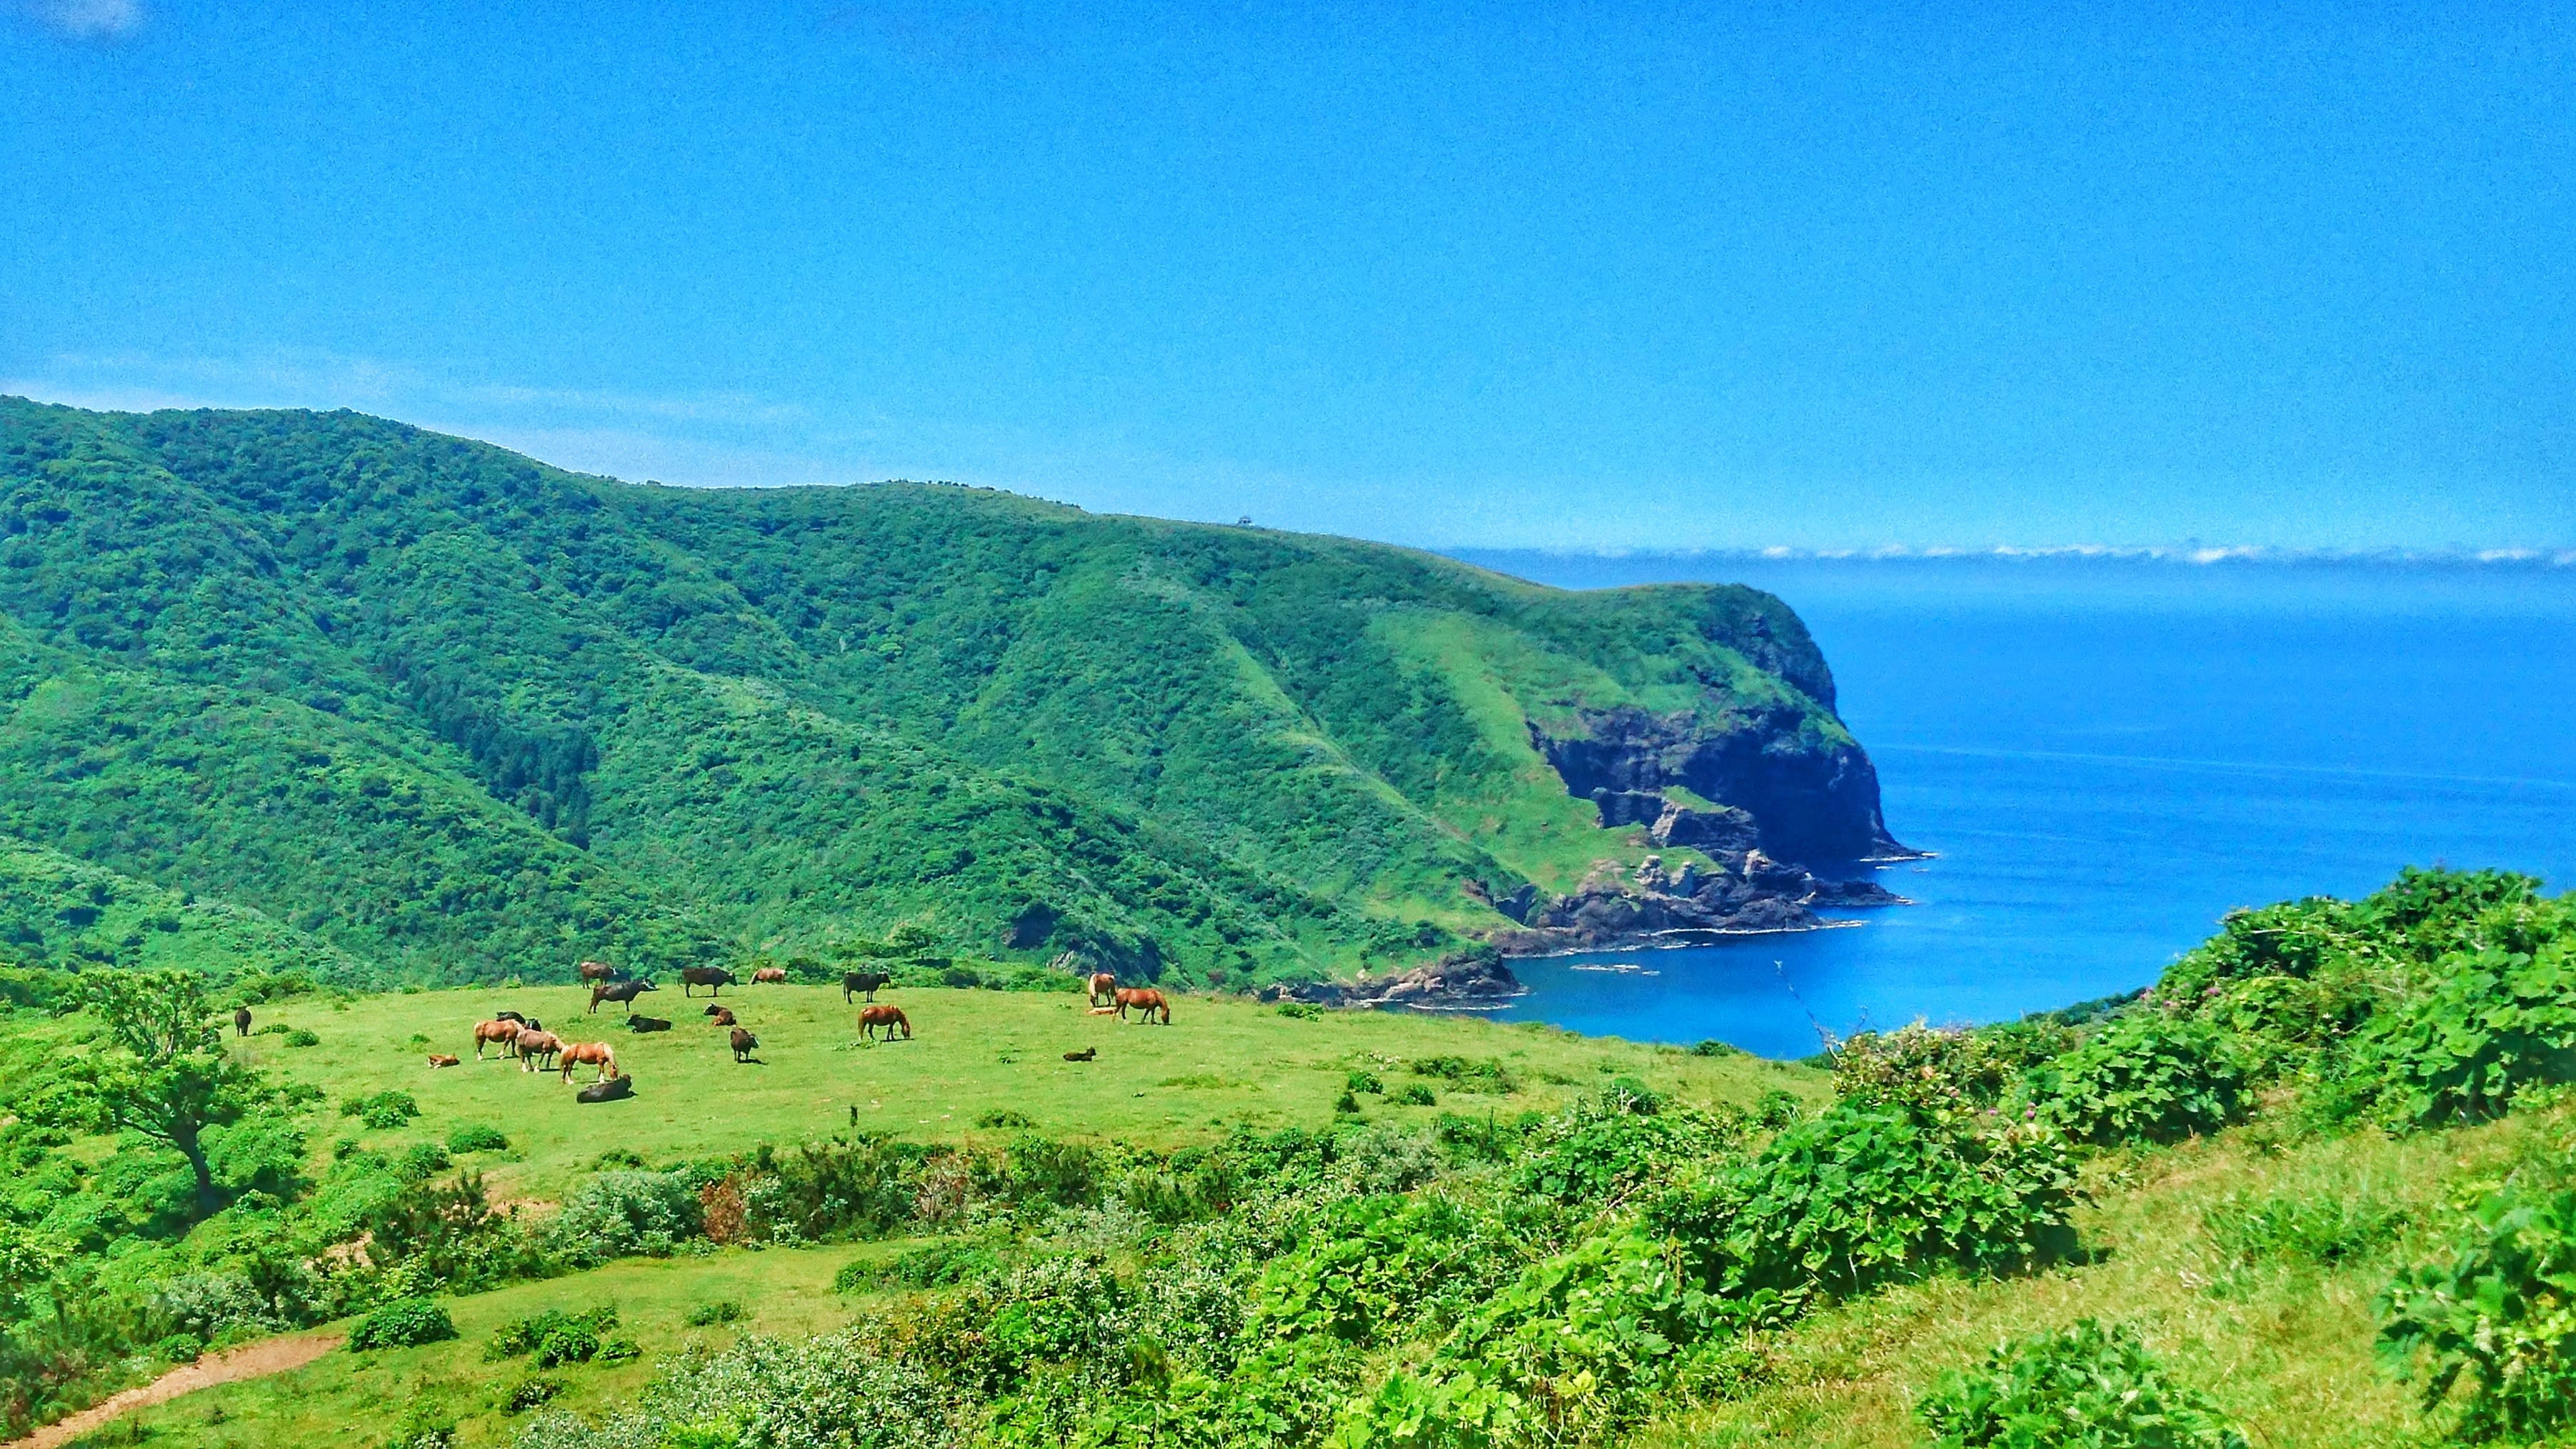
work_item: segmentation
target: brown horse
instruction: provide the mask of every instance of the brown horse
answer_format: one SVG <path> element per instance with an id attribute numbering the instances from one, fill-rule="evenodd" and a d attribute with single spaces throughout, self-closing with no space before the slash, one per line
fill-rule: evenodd
<path id="1" fill-rule="evenodd" d="M 1117 980 L 1113 972 L 1097 972 L 1088 977 L 1088 1000 L 1091 1005 L 1106 1005 L 1112 1003 L 1117 989 Z"/>
<path id="2" fill-rule="evenodd" d="M 475 1059 L 479 1061 L 484 1059 L 483 1050 L 487 1043 L 499 1046 L 504 1060 L 516 1055 L 515 1043 L 524 1028 L 518 1021 L 495 1019 L 477 1023 L 473 1030 Z"/>
<path id="3" fill-rule="evenodd" d="M 593 960 L 584 960 L 577 964 L 577 979 L 584 982 L 603 982 L 615 979 L 617 972 L 616 968 L 607 963 Z"/>
<path id="4" fill-rule="evenodd" d="M 460 1065 L 460 1059 L 455 1055 L 427 1054 L 428 1066 L 433 1070 Z"/>
<path id="5" fill-rule="evenodd" d="M 570 1084 L 572 1073 L 578 1065 L 593 1065 L 597 1070 L 597 1081 L 605 1081 L 620 1074 L 617 1069 L 612 1047 L 603 1042 L 569 1044 L 562 1048 L 561 1063 L 561 1078 L 564 1084 Z"/>
<path id="6" fill-rule="evenodd" d="M 532 1072 L 549 1069 L 553 1057 L 563 1049 L 563 1042 L 557 1035 L 532 1027 L 520 1030 L 515 1042 L 516 1054 L 521 1058 L 523 1071 Z"/>
<path id="7" fill-rule="evenodd" d="M 874 1040 L 874 1029 L 882 1025 L 886 1030 L 886 1039 L 890 1041 L 899 1027 L 905 1040 L 911 1039 L 912 1031 L 907 1017 L 901 1008 L 886 1004 L 862 1006 L 857 1018 L 867 1039 Z"/>
<path id="8" fill-rule="evenodd" d="M 1168 1000 L 1159 990 L 1149 988 L 1117 989 L 1115 996 L 1117 1014 L 1122 1021 L 1127 1020 L 1127 1012 L 1132 1008 L 1142 1010 L 1144 1022 L 1153 1023 L 1159 1011 L 1162 1024 L 1169 1025 L 1171 1018 Z"/>
<path id="9" fill-rule="evenodd" d="M 754 984 L 787 984 L 788 974 L 784 968 L 772 966 L 757 968 L 753 973 L 751 979 Z"/>

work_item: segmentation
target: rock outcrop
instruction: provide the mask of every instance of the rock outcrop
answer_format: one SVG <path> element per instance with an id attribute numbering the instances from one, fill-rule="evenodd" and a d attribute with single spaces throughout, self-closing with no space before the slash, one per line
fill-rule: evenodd
<path id="1" fill-rule="evenodd" d="M 1335 1007 L 1407 1006 L 1428 1009 L 1468 1009 L 1493 1006 L 1524 993 L 1525 988 L 1492 946 L 1451 953 L 1436 963 L 1389 976 L 1361 978 L 1351 982 L 1327 981 L 1305 982 L 1266 987 L 1260 994 L 1262 1000 L 1294 1000 Z"/>
<path id="2" fill-rule="evenodd" d="M 1718 868 L 1706 872 L 1692 864 L 1672 872 L 1653 856 L 1631 873 L 1604 861 L 1576 892 L 1540 904 L 1525 917 L 1522 928 L 1494 933 L 1488 942 L 1504 956 L 1530 956 L 1641 945 L 1678 945 L 1725 936 L 1810 929 L 1826 924 L 1814 913 L 1817 906 L 1846 908 L 1904 903 L 1902 898 L 1869 881 L 1821 880 L 1803 867 L 1772 859 L 1759 850 L 1712 853 Z"/>
<path id="3" fill-rule="evenodd" d="M 1759 849 L 1778 859 L 1818 862 L 1896 859 L 1914 855 L 1888 833 L 1881 817 L 1879 781 L 1865 751 L 1837 728 L 1820 728 L 1807 710 L 1788 703 L 1745 706 L 1730 703 L 1721 708 L 1658 714 L 1631 706 L 1579 712 L 1580 732 L 1559 737 L 1531 724 L 1531 741 L 1575 796 L 1595 801 L 1604 828 L 1646 824 L 1664 844 L 1729 851 Z M 1662 793 L 1675 786 L 1720 806 L 1713 810 L 1683 805 Z"/>

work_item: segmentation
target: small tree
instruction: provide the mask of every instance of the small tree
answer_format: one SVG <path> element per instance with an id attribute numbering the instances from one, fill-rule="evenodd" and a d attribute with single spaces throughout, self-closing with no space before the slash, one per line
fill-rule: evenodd
<path id="1" fill-rule="evenodd" d="M 227 1058 L 202 977 L 186 972 L 93 973 L 84 983 L 88 1003 L 118 1051 L 93 1053 L 82 1062 L 82 1076 L 95 1093 L 103 1117 L 116 1128 L 130 1130 L 170 1147 L 186 1160 L 194 1176 L 198 1211 L 208 1215 L 224 1206 L 202 1137 L 207 1129 L 231 1124 L 275 1096 L 261 1075 Z"/>

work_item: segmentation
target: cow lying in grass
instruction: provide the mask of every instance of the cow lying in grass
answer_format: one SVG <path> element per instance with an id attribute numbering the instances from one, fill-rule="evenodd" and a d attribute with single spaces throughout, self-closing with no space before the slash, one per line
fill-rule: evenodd
<path id="1" fill-rule="evenodd" d="M 703 1013 L 717 1026 L 730 1027 L 737 1024 L 737 1018 L 729 1008 L 718 1005 L 711 1005 Z"/>
<path id="2" fill-rule="evenodd" d="M 629 1099 L 633 1094 L 631 1075 L 620 1074 L 614 1077 L 601 1080 L 578 1090 L 576 1096 L 577 1101 L 585 1104 Z"/>
<path id="3" fill-rule="evenodd" d="M 666 1032 L 672 1028 L 673 1023 L 668 1019 L 664 1019 L 630 1015 L 626 1023 L 629 1030 L 636 1033 Z"/>

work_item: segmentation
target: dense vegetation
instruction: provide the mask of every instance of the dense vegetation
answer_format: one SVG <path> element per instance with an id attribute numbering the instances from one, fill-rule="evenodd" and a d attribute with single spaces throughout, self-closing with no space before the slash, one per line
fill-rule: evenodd
<path id="1" fill-rule="evenodd" d="M 1569 595 L 1379 545 L 1091 515 L 992 492 L 914 485 L 732 492 L 639 487 L 563 473 L 497 449 L 346 413 L 99 414 L 0 399 L 0 834 L 96 867 L 111 902 L 176 891 L 257 913 L 303 939 L 322 979 L 495 980 L 595 956 L 642 965 L 831 953 L 911 923 L 955 948 L 1045 961 L 1068 951 L 1136 973 L 1236 982 L 1423 955 L 1507 922 L 1487 902 L 1527 882 L 1568 890 L 1600 859 L 1642 855 L 1637 831 L 1608 832 L 1533 747 L 1532 726 L 1578 738 L 1601 710 L 1676 718 L 1779 768 L 1866 781 L 1868 764 L 1832 714 L 1832 679 L 1795 616 L 1767 594 L 1701 585 Z M 127 949 L 38 914 L 18 916 L 24 958 Z M 1847 822 L 1800 810 L 1777 828 L 1870 839 L 1875 784 Z"/>
<path id="2" fill-rule="evenodd" d="M 518 1443 L 523 1449 L 900 1444 L 1481 1445 L 1799 1441 L 2118 1446 L 2546 1440 L 2576 1430 L 2576 1158 L 2568 1150 L 2576 1028 L 2562 974 L 2576 948 L 2576 902 L 2509 874 L 2412 871 L 2373 897 L 2243 911 L 2133 1000 L 1976 1031 L 1904 1030 L 1845 1041 L 1831 1057 L 1831 1094 L 1685 1095 L 1615 1070 L 1530 1108 L 1504 1059 L 1430 1052 L 1354 1065 L 1330 1120 L 1150 1145 L 1044 1135 L 997 1111 L 992 1134 L 928 1139 L 854 1132 L 656 1163 L 614 1156 L 572 1181 L 555 1212 L 513 1213 L 436 1136 L 315 1156 L 282 1139 L 292 1091 L 237 1078 L 213 1143 L 215 1214 L 166 1140 L 133 1134 L 106 1159 L 73 1148 L 112 1120 L 121 1074 L 208 1053 L 163 1011 L 168 992 L 108 986 L 62 1023 L 28 1010 L 12 1041 L 95 1024 L 87 1047 L 13 1057 L 8 1145 L 31 1188 L 12 1204 L 9 1368 L 19 1413 L 81 1390 L 138 1347 L 181 1356 L 200 1345 L 352 1313 L 388 1362 L 491 1365 L 406 1380 L 396 1444 Z M 816 1337 L 737 1332 L 743 1300 L 715 1293 L 691 1305 L 692 1339 L 646 1335 L 576 1292 L 504 1324 L 452 1295 L 620 1264 L 892 1241 L 841 1261 L 842 1324 Z M 1909 1300 L 2004 1313 L 2013 1330 L 1928 1367 L 1898 1425 L 1846 1438 L 1863 1407 L 1839 1389 L 1803 1420 L 1783 1416 L 1808 1371 L 1828 1390 L 1853 1372 L 1838 1342 L 1918 1333 L 1887 1313 Z M 2151 1236 L 2189 1239 L 2203 1266 L 2072 1312 L 2089 1278 L 2127 1271 L 2101 1226 L 2188 1179 L 2200 1207 Z M 2184 1321 L 2226 1340 L 2349 1281 L 2376 1286 L 2367 1323 L 2222 1375 Z M 2298 1415 L 2270 1396 L 2331 1363 L 2357 1363 L 2368 1413 Z M 419 1107 L 391 1088 L 340 1102 L 351 1119 L 403 1124 Z M 1267 1016 L 1279 1032 L 1331 1032 L 1367 1024 Z M 362 1393 L 318 1365 L 303 1393 Z M 216 1444 L 225 1430 L 164 1419 L 159 1429 Z M 1397 1105 L 1419 1083 L 1438 1106 Z"/>

